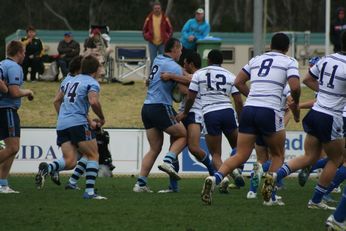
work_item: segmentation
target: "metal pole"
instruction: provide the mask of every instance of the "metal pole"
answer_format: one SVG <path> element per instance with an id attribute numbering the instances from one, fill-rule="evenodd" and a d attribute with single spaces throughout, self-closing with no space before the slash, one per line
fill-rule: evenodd
<path id="1" fill-rule="evenodd" d="M 205 0 L 205 19 L 208 24 L 210 20 L 210 13 L 209 8 L 210 4 L 209 6 L 209 0 Z"/>
<path id="2" fill-rule="evenodd" d="M 263 43 L 263 35 L 262 37 L 263 31 L 262 32 L 263 22 L 263 0 L 254 0 L 254 12 L 253 23 L 254 27 L 253 29 L 254 49 L 254 56 L 261 54 L 263 51 L 262 45 Z"/>
<path id="3" fill-rule="evenodd" d="M 330 35 L 330 18 L 331 4 L 330 0 L 326 0 L 325 15 L 325 55 L 331 54 L 329 49 L 330 45 L 329 33 Z"/>
<path id="4" fill-rule="evenodd" d="M 263 21 L 263 28 L 262 43 L 262 52 L 266 51 L 265 50 L 266 44 L 266 39 L 267 23 L 267 0 L 264 0 L 264 6 Z"/>

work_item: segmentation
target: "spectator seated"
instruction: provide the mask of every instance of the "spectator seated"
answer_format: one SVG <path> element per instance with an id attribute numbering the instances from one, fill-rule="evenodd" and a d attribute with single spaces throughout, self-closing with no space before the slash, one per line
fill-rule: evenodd
<path id="1" fill-rule="evenodd" d="M 90 29 L 90 37 L 85 40 L 84 47 L 84 56 L 92 54 L 97 57 L 100 63 L 103 67 L 101 71 L 102 80 L 106 80 L 108 83 L 113 78 L 114 66 L 114 60 L 110 55 L 113 51 L 109 46 L 110 39 L 109 34 L 109 28 L 106 26 L 100 26 L 92 25 Z"/>

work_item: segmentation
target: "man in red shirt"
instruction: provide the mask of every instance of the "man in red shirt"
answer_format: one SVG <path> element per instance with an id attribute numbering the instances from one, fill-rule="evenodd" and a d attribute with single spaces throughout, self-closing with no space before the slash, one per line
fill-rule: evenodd
<path id="1" fill-rule="evenodd" d="M 172 26 L 168 17 L 163 13 L 160 2 L 155 2 L 153 5 L 153 9 L 151 13 L 146 17 L 143 28 L 143 35 L 144 39 L 148 41 L 149 45 L 150 61 L 152 66 L 153 61 L 158 54 L 163 54 L 164 49 L 164 45 L 168 39 L 172 37 L 173 31 Z"/>

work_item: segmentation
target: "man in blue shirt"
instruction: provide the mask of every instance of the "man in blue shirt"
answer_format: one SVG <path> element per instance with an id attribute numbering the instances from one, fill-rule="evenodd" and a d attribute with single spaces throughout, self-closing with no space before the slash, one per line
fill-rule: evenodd
<path id="1" fill-rule="evenodd" d="M 58 112 L 57 131 L 57 144 L 60 146 L 64 156 L 73 156 L 77 151 L 85 156 L 88 160 L 86 164 L 86 187 L 83 199 L 108 199 L 95 193 L 94 187 L 99 167 L 98 160 L 99 155 L 96 142 L 95 135 L 91 127 L 92 123 L 88 119 L 89 106 L 98 117 L 97 122 L 97 126 L 101 127 L 105 122 L 105 120 L 99 98 L 100 86 L 96 79 L 99 73 L 100 62 L 93 56 L 87 56 L 82 60 L 81 69 L 81 74 L 62 82 L 60 94 L 63 95 L 63 100 L 60 106 L 55 105 Z M 36 184 L 39 189 L 43 187 L 46 176 L 57 171 L 68 169 L 72 169 L 75 165 L 72 166 L 62 158 L 53 162 L 51 165 L 44 162 L 40 163 L 38 173 L 35 178 Z"/>
<path id="2" fill-rule="evenodd" d="M 177 173 L 174 169 L 173 164 L 177 159 L 178 155 L 186 145 L 186 130 L 182 123 L 177 122 L 175 118 L 176 113 L 172 106 L 172 90 L 176 83 L 172 81 L 163 81 L 160 76 L 162 72 L 166 72 L 181 76 L 182 76 L 182 69 L 176 62 L 179 58 L 181 54 L 181 44 L 179 40 L 175 38 L 170 38 L 165 45 L 165 53 L 156 57 L 153 63 L 152 69 L 148 81 L 148 88 L 147 95 L 142 108 L 142 120 L 145 128 L 148 141 L 150 146 L 150 150 L 145 155 L 143 159 L 139 176 L 133 190 L 135 192 L 152 192 L 147 186 L 147 177 L 154 163 L 161 151 L 163 143 L 163 131 L 169 134 L 171 138 L 171 144 L 168 152 L 164 158 L 163 163 L 159 165 L 159 169 L 167 173 L 172 177 L 176 179 L 180 179 Z"/>
<path id="3" fill-rule="evenodd" d="M 32 100 L 34 95 L 32 91 L 28 89 L 22 89 L 21 87 L 23 83 L 23 71 L 21 65 L 25 56 L 25 50 L 21 42 L 17 41 L 11 41 L 7 46 L 6 50 L 7 58 L 0 62 L 0 77 L 7 85 L 8 91 L 0 94 L 0 140 L 4 140 L 5 144 L 5 148 L 0 151 L 0 193 L 20 193 L 14 190 L 9 187 L 7 178 L 14 159 L 19 149 L 20 137 L 20 120 L 17 111 L 21 105 L 21 97 L 28 97 L 29 100 Z"/>
<path id="4" fill-rule="evenodd" d="M 196 42 L 199 40 L 204 39 L 208 35 L 210 31 L 210 27 L 209 23 L 205 20 L 204 10 L 202 8 L 198 8 L 195 13 L 195 17 L 188 20 L 183 27 L 182 31 L 181 32 L 181 39 L 180 39 L 183 47 L 181 56 L 179 62 L 180 65 L 183 66 L 183 62 L 187 55 L 191 53 L 196 50 Z"/>

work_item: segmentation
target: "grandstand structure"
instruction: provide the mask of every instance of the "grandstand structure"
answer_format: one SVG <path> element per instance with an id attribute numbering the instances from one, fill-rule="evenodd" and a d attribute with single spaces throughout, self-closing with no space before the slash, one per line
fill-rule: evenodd
<path id="1" fill-rule="evenodd" d="M 109 31 L 110 45 L 114 52 L 110 55 L 115 62 L 111 64 L 114 71 L 113 78 L 126 78 L 130 80 L 142 80 L 146 77 L 149 70 L 149 53 L 147 43 L 143 38 L 141 31 Z M 224 67 L 236 73 L 247 63 L 254 53 L 253 43 L 253 33 L 235 33 L 211 32 L 209 36 L 214 37 L 221 38 L 222 42 L 221 49 L 224 55 Z M 323 56 L 325 52 L 324 46 L 325 40 L 325 33 L 311 33 L 308 31 L 303 32 L 285 31 L 291 37 L 291 46 L 288 54 L 296 58 L 299 62 L 302 75 L 307 69 L 307 60 L 313 56 Z M 63 39 L 63 34 L 67 31 L 59 30 L 37 30 L 38 37 L 43 41 L 46 52 L 46 54 L 51 55 L 57 54 L 57 48 L 59 41 Z M 82 51 L 85 39 L 89 37 L 89 33 L 86 29 L 85 31 L 72 31 L 74 39 L 80 43 Z M 25 35 L 25 30 L 19 29 L 5 38 L 6 44 L 10 41 L 19 39 Z M 272 33 L 267 33 L 265 39 L 266 49 L 268 50 Z M 123 56 L 118 51 L 125 51 L 128 56 Z M 180 33 L 174 33 L 174 37 L 180 38 Z M 130 53 L 126 52 L 126 49 L 130 49 Z"/>

